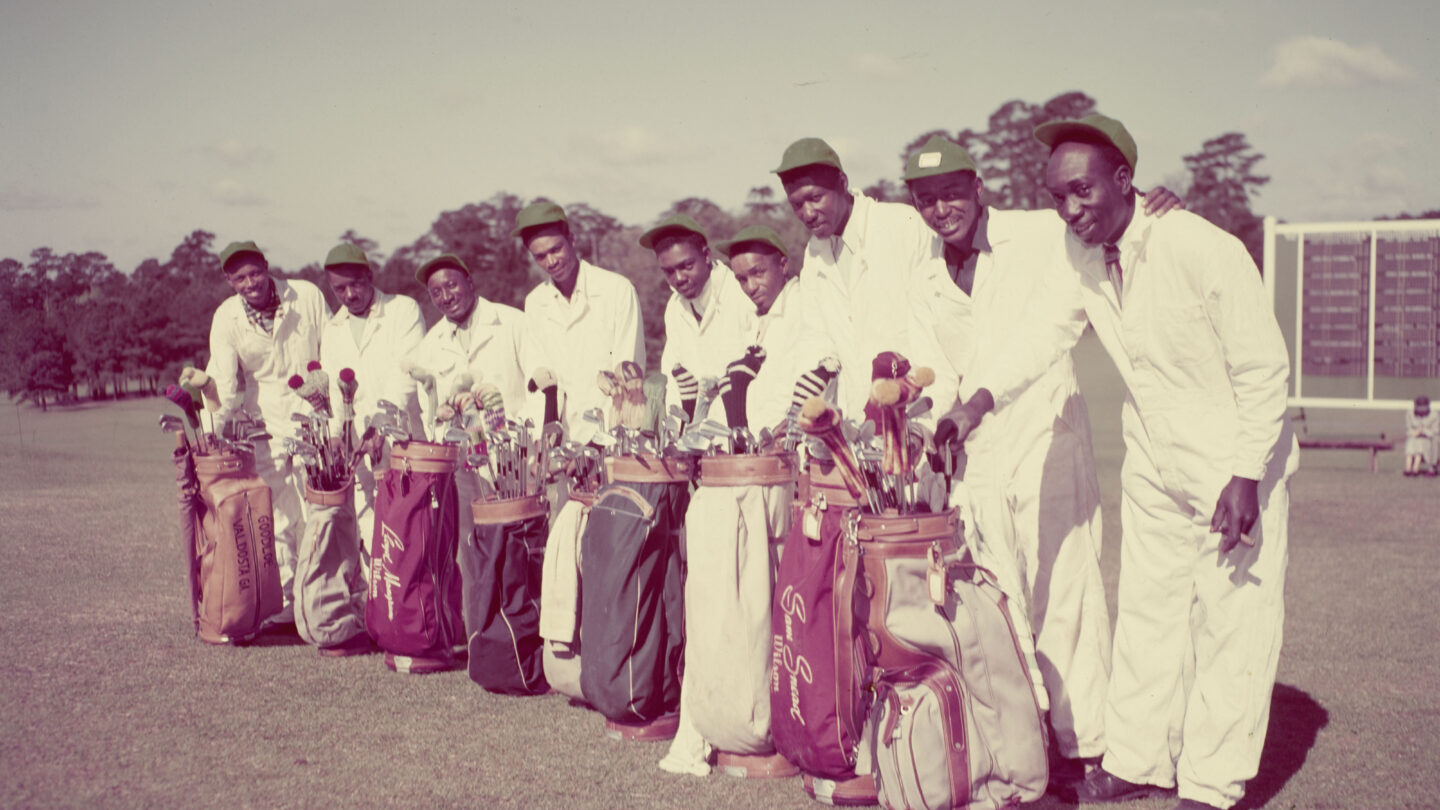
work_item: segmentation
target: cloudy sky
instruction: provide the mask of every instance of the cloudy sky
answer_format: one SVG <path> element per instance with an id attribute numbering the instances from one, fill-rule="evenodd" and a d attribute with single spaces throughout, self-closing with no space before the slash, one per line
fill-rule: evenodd
<path id="1" fill-rule="evenodd" d="M 796 136 L 821 135 L 838 148 L 856 185 L 899 175 L 898 153 L 911 138 L 930 129 L 984 128 L 989 114 L 1011 98 L 1040 103 L 1069 89 L 1086 92 L 1137 136 L 1140 186 L 1183 178 L 1183 157 L 1217 134 L 1240 130 L 1266 158 L 1258 167 L 1273 178 L 1255 208 L 1292 221 L 1353 219 L 1440 207 L 1440 165 L 1431 148 L 1440 132 L 1440 3 L 1098 2 L 1087 3 L 731 2 L 705 4 L 412 2 L 407 4 L 302 0 L 218 3 L 139 0 L 123 3 L 5 0 L 0 18 L 0 255 L 24 259 L 34 247 L 103 251 L 125 271 L 149 256 L 164 257 L 191 229 L 206 228 L 225 241 L 254 238 L 279 265 L 293 268 L 319 259 L 349 227 L 392 250 L 423 234 L 438 213 L 503 191 L 591 204 L 629 224 L 646 224 L 676 199 L 699 195 L 736 210 Z"/>

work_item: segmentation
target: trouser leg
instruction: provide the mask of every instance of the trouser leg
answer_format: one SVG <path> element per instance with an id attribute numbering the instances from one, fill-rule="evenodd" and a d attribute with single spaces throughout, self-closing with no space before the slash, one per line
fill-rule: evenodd
<path id="1" fill-rule="evenodd" d="M 1122 525 L 1121 566 L 1111 672 L 1105 715 L 1106 752 L 1102 765 L 1107 771 L 1128 781 L 1172 787 L 1185 709 L 1187 671 L 1192 665 L 1191 620 L 1195 591 L 1192 578 L 1197 552 L 1193 511 L 1176 500 L 1160 484 L 1159 477 L 1142 453 L 1129 448 L 1122 483 L 1121 515 Z"/>
<path id="2" fill-rule="evenodd" d="M 1056 431 L 1047 447 L 1039 447 L 1030 469 L 1022 470 L 1013 489 L 1014 519 L 1029 586 L 1031 617 L 1036 634 L 1036 656 L 1050 700 L 1050 718 L 1059 755 L 1070 758 L 1099 756 L 1105 752 L 1105 704 L 1111 653 L 1109 615 L 1100 568 L 1102 526 L 1095 469 L 1085 446 L 1069 431 Z"/>
<path id="3" fill-rule="evenodd" d="M 1208 533 L 1208 524 L 1196 528 L 1205 538 L 1194 567 L 1197 604 L 1195 635 L 1195 681 L 1189 695 L 1178 767 L 1179 795 L 1221 807 L 1231 806 L 1243 796 L 1245 782 L 1256 775 L 1268 725 L 1270 704 L 1281 645 L 1284 616 L 1284 582 L 1288 557 L 1287 542 L 1289 494 L 1288 479 L 1283 479 L 1262 497 L 1261 517 L 1251 534 L 1255 547 L 1240 546 L 1222 559 L 1219 553 L 1220 534 Z"/>
<path id="4" fill-rule="evenodd" d="M 1014 505 L 1000 480 L 973 475 L 963 482 L 956 483 L 951 502 L 962 504 L 966 541 L 977 563 L 995 575 L 998 585 L 1007 597 L 1006 603 L 1041 710 L 1049 711 L 1049 699 L 1036 655 L 1034 633 L 1031 621 L 1025 564 L 1016 535 Z"/>
<path id="5" fill-rule="evenodd" d="M 293 610 L 296 557 L 303 526 L 303 513 L 300 490 L 300 472 L 286 456 L 273 456 L 257 447 L 256 458 L 256 469 L 271 491 L 274 525 L 275 551 L 283 602 L 282 611 L 268 621 L 272 624 L 281 624 L 293 621 Z"/>

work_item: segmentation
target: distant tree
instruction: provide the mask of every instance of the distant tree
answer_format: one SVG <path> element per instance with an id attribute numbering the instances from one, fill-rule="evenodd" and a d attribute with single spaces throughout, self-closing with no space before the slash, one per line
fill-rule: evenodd
<path id="1" fill-rule="evenodd" d="M 1259 266 L 1262 258 L 1263 244 L 1263 220 L 1250 209 L 1251 197 L 1258 196 L 1260 187 L 1269 182 L 1270 177 L 1257 174 L 1255 168 L 1265 155 L 1254 151 L 1242 133 L 1230 132 L 1204 142 L 1201 151 L 1184 157 L 1185 164 L 1191 175 L 1190 189 L 1186 197 L 1186 208 L 1241 239 Z"/>
<path id="2" fill-rule="evenodd" d="M 1392 216 L 1382 215 L 1375 218 L 1377 221 L 1396 220 L 1433 219 L 1440 219 L 1440 209 L 1430 209 L 1417 214 L 1407 213 L 1402 213 Z"/>
<path id="3" fill-rule="evenodd" d="M 623 226 L 618 220 L 583 202 L 573 204 L 565 208 L 567 218 L 576 247 L 581 257 L 599 266 L 604 266 L 602 246 L 606 237 L 621 230 Z"/>
<path id="4" fill-rule="evenodd" d="M 781 204 L 776 202 L 772 186 L 757 186 L 750 189 L 747 197 L 746 208 L 749 215 L 762 218 L 778 217 L 781 212 Z"/>
<path id="5" fill-rule="evenodd" d="M 862 189 L 864 195 L 880 202 L 897 202 L 910 203 L 908 189 L 900 182 L 883 178 L 875 183 Z"/>
<path id="6" fill-rule="evenodd" d="M 698 223 L 712 240 L 717 238 L 716 234 L 733 232 L 734 228 L 734 218 L 709 199 L 690 197 L 681 200 L 673 204 L 658 217 L 657 221 L 678 214 L 687 215 Z"/>

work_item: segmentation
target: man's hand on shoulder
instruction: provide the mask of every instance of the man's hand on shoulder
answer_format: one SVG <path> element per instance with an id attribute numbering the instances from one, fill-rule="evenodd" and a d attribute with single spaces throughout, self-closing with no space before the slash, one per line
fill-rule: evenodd
<path id="1" fill-rule="evenodd" d="M 1144 195 L 1144 211 L 1146 215 L 1159 217 L 1172 210 L 1184 209 L 1184 201 L 1179 196 L 1162 186 L 1157 186 L 1156 188 Z"/>

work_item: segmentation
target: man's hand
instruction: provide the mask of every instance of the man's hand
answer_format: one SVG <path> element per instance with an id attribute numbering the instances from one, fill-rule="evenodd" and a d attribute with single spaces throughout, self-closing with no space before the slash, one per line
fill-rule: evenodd
<path id="1" fill-rule="evenodd" d="M 979 389 L 969 400 L 951 411 L 939 420 L 934 437 L 937 448 L 942 445 L 949 444 L 954 452 L 958 452 L 969 435 L 979 424 L 985 414 L 993 410 L 994 404 L 993 395 L 986 389 Z"/>
<path id="2" fill-rule="evenodd" d="M 1224 534 L 1219 548 L 1222 554 L 1227 554 L 1239 544 L 1255 545 L 1248 535 L 1259 516 L 1258 481 L 1236 476 L 1230 480 L 1219 496 L 1210 526 L 1210 531 Z"/>
<path id="3" fill-rule="evenodd" d="M 1145 195 L 1145 202 L 1144 211 L 1146 215 L 1159 217 L 1172 210 L 1184 208 L 1184 202 L 1180 197 L 1162 186 L 1158 186 Z"/>

